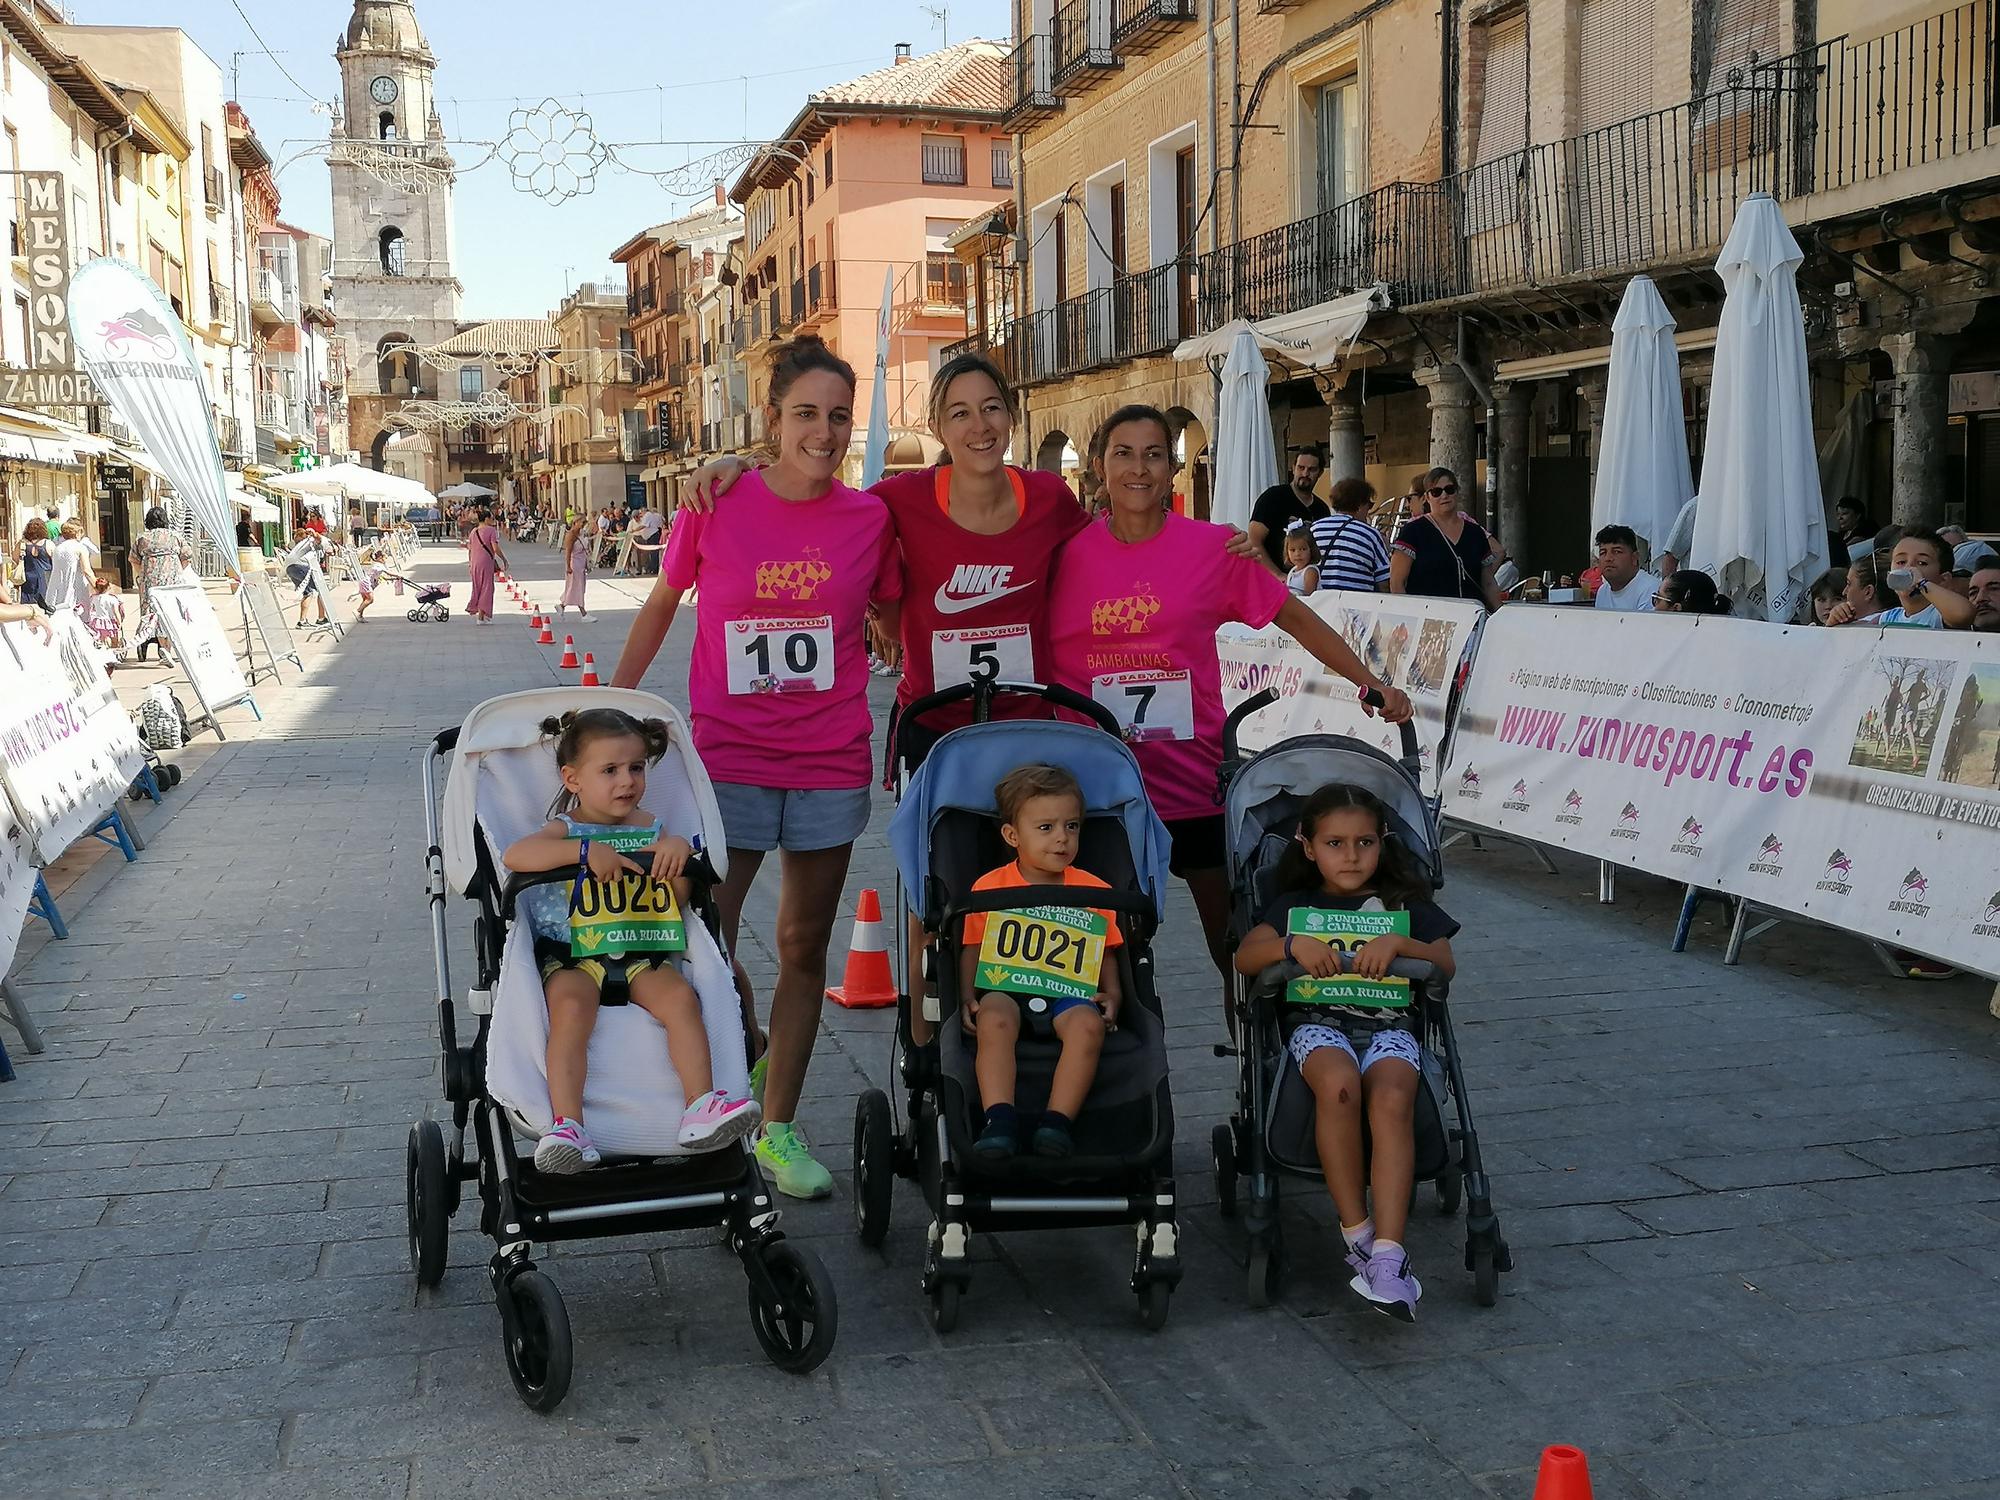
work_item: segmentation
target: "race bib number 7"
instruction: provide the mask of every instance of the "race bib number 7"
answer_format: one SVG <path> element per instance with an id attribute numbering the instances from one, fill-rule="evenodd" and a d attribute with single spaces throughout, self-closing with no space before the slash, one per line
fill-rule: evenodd
<path id="1" fill-rule="evenodd" d="M 679 953 L 686 950 L 685 922 L 670 884 L 630 870 L 613 882 L 598 881 L 585 870 L 573 886 L 569 911 L 570 944 L 572 957 L 601 957 L 643 952 Z M 651 829 L 637 828 L 609 833 L 591 833 L 592 843 L 607 843 L 625 855 L 651 847 L 657 837 Z"/>
<path id="2" fill-rule="evenodd" d="M 756 618 L 729 620 L 724 635 L 728 693 L 732 695 L 765 694 L 832 690 L 835 678 L 833 623 L 831 615 L 811 617 Z"/>
<path id="3" fill-rule="evenodd" d="M 1402 911 L 1336 911 L 1294 906 L 1289 915 L 1288 932 L 1292 937 L 1312 936 L 1337 953 L 1353 954 L 1374 938 L 1385 934 L 1410 935 L 1409 913 Z M 1306 976 L 1289 981 L 1284 998 L 1291 1003 L 1379 1008 L 1406 1007 L 1413 1003 L 1410 982 L 1401 978 L 1372 979 L 1350 974 L 1323 979 Z"/>
<path id="4" fill-rule="evenodd" d="M 975 972 L 977 989 L 1062 998 L 1091 998 L 1097 993 L 1108 925 L 1102 914 L 1083 908 L 1040 907 L 988 913 Z"/>
<path id="5" fill-rule="evenodd" d="M 1139 670 L 1099 675 L 1092 680 L 1092 697 L 1118 720 L 1124 738 L 1133 744 L 1159 740 L 1178 741 L 1193 740 L 1195 732 L 1190 673 L 1184 671 Z"/>

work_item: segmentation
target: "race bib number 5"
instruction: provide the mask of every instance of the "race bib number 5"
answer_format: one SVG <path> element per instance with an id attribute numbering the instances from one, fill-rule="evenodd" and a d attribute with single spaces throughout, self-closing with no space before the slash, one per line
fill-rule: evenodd
<path id="1" fill-rule="evenodd" d="M 724 642 L 728 692 L 732 695 L 765 694 L 831 690 L 834 685 L 834 649 L 832 616 L 756 618 L 730 620 L 726 625 Z"/>
<path id="2" fill-rule="evenodd" d="M 1314 937 L 1339 954 L 1353 954 L 1375 937 L 1387 934 L 1410 935 L 1409 913 L 1401 911 L 1336 911 L 1294 906 L 1289 914 L 1288 935 Z M 1285 999 L 1292 1003 L 1380 1008 L 1407 1007 L 1412 1003 L 1410 981 L 1400 978 L 1372 979 L 1350 974 L 1323 979 L 1306 976 L 1288 982 Z"/>
<path id="3" fill-rule="evenodd" d="M 1188 671 L 1139 670 L 1100 675 L 1092 679 L 1092 698 L 1116 717 L 1126 741 L 1136 743 L 1159 740 L 1176 741 L 1193 740 L 1195 733 L 1191 681 Z"/>
<path id="4" fill-rule="evenodd" d="M 569 915 L 571 951 L 573 957 L 598 957 L 640 952 L 678 953 L 686 950 L 685 922 L 670 884 L 630 870 L 613 882 L 601 882 L 585 871 L 572 888 Z M 651 846 L 656 836 L 651 829 L 637 828 L 610 833 L 592 833 L 592 842 L 606 843 L 628 855 Z"/>
<path id="5" fill-rule="evenodd" d="M 1078 908 L 1040 907 L 988 913 L 976 968 L 977 989 L 1058 998 L 1091 998 L 1097 993 L 1107 931 L 1106 918 L 1091 910 Z"/>
<path id="6" fill-rule="evenodd" d="M 940 689 L 967 682 L 1034 681 L 1033 651 L 1027 624 L 933 631 L 932 636 L 932 660 L 934 684 Z"/>

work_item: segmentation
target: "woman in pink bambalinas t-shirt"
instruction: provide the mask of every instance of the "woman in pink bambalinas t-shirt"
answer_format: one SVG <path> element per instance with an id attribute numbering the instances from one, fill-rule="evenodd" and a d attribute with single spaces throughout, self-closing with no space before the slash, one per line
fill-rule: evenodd
<path id="1" fill-rule="evenodd" d="M 865 634 L 868 605 L 898 597 L 902 575 L 887 510 L 878 498 L 844 487 L 835 478 L 850 442 L 855 379 L 851 368 L 816 338 L 800 337 L 775 351 L 766 420 L 778 447 L 776 460 L 738 483 L 726 515 L 681 509 L 673 521 L 658 580 L 636 619 L 612 680 L 614 686 L 636 687 L 657 653 L 685 590 L 699 587 L 687 698 L 695 744 L 713 783 L 729 845 L 728 871 L 717 897 L 727 936 L 734 947 L 744 898 L 768 851 L 780 850 L 782 876 L 776 929 L 780 971 L 772 993 L 769 1047 L 752 1076 L 763 1081 L 764 1128 L 756 1154 L 781 1191 L 800 1198 L 829 1195 L 831 1175 L 812 1158 L 793 1124 L 821 1013 L 828 945 L 854 843 L 869 818 L 871 765 Z"/>
<path id="2" fill-rule="evenodd" d="M 1372 675 L 1335 631 L 1257 559 L 1229 553 L 1230 530 L 1168 512 L 1174 470 L 1171 430 L 1157 408 L 1134 405 L 1113 412 L 1092 444 L 1092 465 L 1109 503 L 1105 520 L 1072 538 L 1060 556 L 1051 589 L 1049 634 L 1056 681 L 1091 696 L 1119 719 L 1138 759 L 1151 801 L 1171 836 L 1170 868 L 1189 885 L 1216 968 L 1227 976 L 1226 932 L 1228 907 L 1223 820 L 1216 797 L 1224 710 L 1215 630 L 1232 621 L 1260 628 L 1275 622 L 1333 673 L 1384 695 L 1384 716 L 1397 723 L 1411 716 L 1407 696 Z"/>

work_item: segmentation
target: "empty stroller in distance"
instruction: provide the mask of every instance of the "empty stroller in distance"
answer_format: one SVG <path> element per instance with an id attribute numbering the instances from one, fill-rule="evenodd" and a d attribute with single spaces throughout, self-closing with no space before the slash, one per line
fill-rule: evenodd
<path id="1" fill-rule="evenodd" d="M 817 1256 L 785 1239 L 747 1142 L 691 1156 L 676 1145 L 681 1099 L 661 1028 L 644 1011 L 607 994 L 591 1036 L 583 1104 L 605 1164 L 573 1175 L 543 1174 L 515 1144 L 516 1132 L 536 1137 L 552 1125 L 546 1080 L 547 1012 L 529 922 L 515 917 L 516 900 L 533 884 L 575 881 L 578 867 L 511 875 L 500 865 L 500 851 L 544 823 L 559 773 L 539 727 L 544 717 L 569 709 L 610 707 L 668 723 L 672 749 L 649 774 L 645 808 L 706 851 L 689 864 L 697 895 L 690 905 L 684 970 L 700 998 L 717 1085 L 739 1091 L 748 1085 L 741 1012 L 710 893 L 725 842 L 712 792 L 680 713 L 650 693 L 598 688 L 533 690 L 490 699 L 433 740 L 422 759 L 445 1098 L 451 1105 L 454 1134 L 449 1146 L 437 1121 L 422 1119 L 409 1131 L 405 1191 L 412 1267 L 420 1287 L 437 1286 L 445 1270 L 449 1224 L 465 1180 L 479 1183 L 481 1230 L 496 1241 L 488 1272 L 500 1308 L 508 1371 L 522 1399 L 537 1410 L 552 1410 L 567 1393 L 572 1365 L 572 1335 L 560 1292 L 530 1259 L 531 1243 L 723 1225 L 746 1274 L 751 1328 L 772 1363 L 799 1374 L 817 1367 L 832 1347 L 837 1319 L 834 1289 Z M 468 998 L 477 1029 L 471 1045 L 460 1045 L 448 965 L 445 914 L 448 885 L 474 903 L 473 938 L 477 976 Z M 435 766 L 447 755 L 451 762 L 440 815 Z"/>
<path id="2" fill-rule="evenodd" d="M 1239 704 L 1225 721 L 1223 780 L 1232 939 L 1240 943 L 1273 898 L 1277 861 L 1297 831 L 1301 806 L 1328 783 L 1356 784 L 1388 808 L 1394 833 L 1436 887 L 1443 883 L 1435 810 L 1421 793 L 1417 744 L 1411 724 L 1403 724 L 1401 762 L 1358 740 L 1328 733 L 1294 737 L 1243 760 L 1236 739 L 1242 721 L 1279 698 L 1268 688 Z M 1289 962 L 1235 983 L 1233 1020 L 1239 1058 L 1238 1096 L 1230 1120 L 1213 1128 L 1212 1153 L 1219 1210 L 1225 1218 L 1237 1215 L 1239 1176 L 1249 1187 L 1243 1214 L 1248 1235 L 1248 1296 L 1252 1306 L 1264 1306 L 1279 1296 L 1287 1266 L 1278 1213 L 1281 1175 L 1323 1182 L 1315 1138 L 1315 1100 L 1281 1039 L 1280 1014 L 1286 982 L 1304 972 Z M 1463 1196 L 1467 1205 L 1465 1262 L 1480 1306 L 1495 1303 L 1499 1275 L 1513 1266 L 1492 1207 L 1447 1004 L 1446 986 L 1426 963 L 1397 960 L 1390 972 L 1410 980 L 1415 1004 L 1412 1027 L 1424 1051 L 1416 1103 L 1416 1182 L 1433 1181 L 1441 1213 L 1456 1214 Z"/>
<path id="3" fill-rule="evenodd" d="M 417 605 L 406 612 L 406 617 L 412 622 L 443 622 L 448 619 L 449 611 L 444 601 L 450 596 L 450 586 L 443 584 L 419 585 L 416 596 Z"/>
<path id="4" fill-rule="evenodd" d="M 939 998 L 938 1041 L 904 1060 L 913 1095 L 906 1138 L 895 1137 L 887 1095 L 872 1089 L 857 1104 L 855 1186 L 858 1227 L 863 1242 L 878 1246 L 885 1235 L 898 1159 L 914 1171 L 932 1212 L 921 1278 L 934 1328 L 944 1333 L 956 1326 L 960 1294 L 971 1282 L 970 1237 L 974 1232 L 1119 1224 L 1137 1225 L 1137 1252 L 1130 1283 L 1148 1327 L 1162 1327 L 1180 1274 L 1172 1172 L 1172 1112 L 1160 1002 L 1154 988 L 1150 941 L 1160 919 L 1167 860 L 1167 835 L 1146 798 L 1137 764 L 1102 708 L 1067 689 L 1034 684 L 992 683 L 953 688 L 911 706 L 916 711 L 976 694 L 982 718 L 994 694 L 1034 696 L 1077 712 L 1105 727 L 1021 718 L 974 723 L 945 734 L 909 783 L 890 830 L 899 871 L 928 931 Z M 976 1043 L 963 1026 L 960 961 L 964 917 L 1055 905 L 1114 912 L 1125 938 L 1116 949 L 1124 998 L 1117 1028 L 1106 1035 L 1092 1088 L 1074 1125 L 1075 1153 L 1059 1159 L 1020 1154 L 990 1163 L 971 1151 L 983 1114 L 975 1071 Z M 1085 798 L 1079 867 L 1110 887 L 1024 886 L 972 894 L 973 881 L 1011 857 L 999 833 L 994 787 L 1008 773 L 1032 761 L 1061 766 L 1077 779 Z M 1044 1001 L 1024 1000 L 1016 1099 L 1025 1117 L 1044 1107 L 1059 1050 Z"/>

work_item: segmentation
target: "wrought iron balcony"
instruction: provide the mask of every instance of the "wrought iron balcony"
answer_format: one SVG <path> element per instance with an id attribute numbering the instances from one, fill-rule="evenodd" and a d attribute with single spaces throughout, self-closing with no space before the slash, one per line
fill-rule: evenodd
<path id="1" fill-rule="evenodd" d="M 1113 0 L 1112 45 L 1119 53 L 1127 56 L 1143 54 L 1170 38 L 1175 31 L 1198 22 L 1198 0 Z"/>
<path id="2" fill-rule="evenodd" d="M 1185 290 L 1191 265 L 1175 260 L 1058 304 L 1011 321 L 996 342 L 978 334 L 945 349 L 942 359 L 970 350 L 985 352 L 1003 368 L 1012 383 L 1025 386 L 1056 380 L 1169 350 L 1191 330 Z"/>
<path id="3" fill-rule="evenodd" d="M 809 267 L 805 279 L 805 299 L 801 325 L 815 324 L 833 315 L 838 310 L 836 265 L 832 262 L 821 262 Z"/>
<path id="4" fill-rule="evenodd" d="M 1056 10 L 1052 22 L 1053 83 L 1057 93 L 1074 96 L 1083 93 L 1122 66 L 1113 48 L 1110 0 L 1070 0 Z"/>
<path id="5" fill-rule="evenodd" d="M 1014 81 L 1013 98 L 1003 117 L 1003 128 L 1013 132 L 1059 115 L 1065 107 L 1064 99 L 1055 91 L 1051 37 L 1045 33 L 1027 36 L 1015 48 L 1009 60 Z"/>

